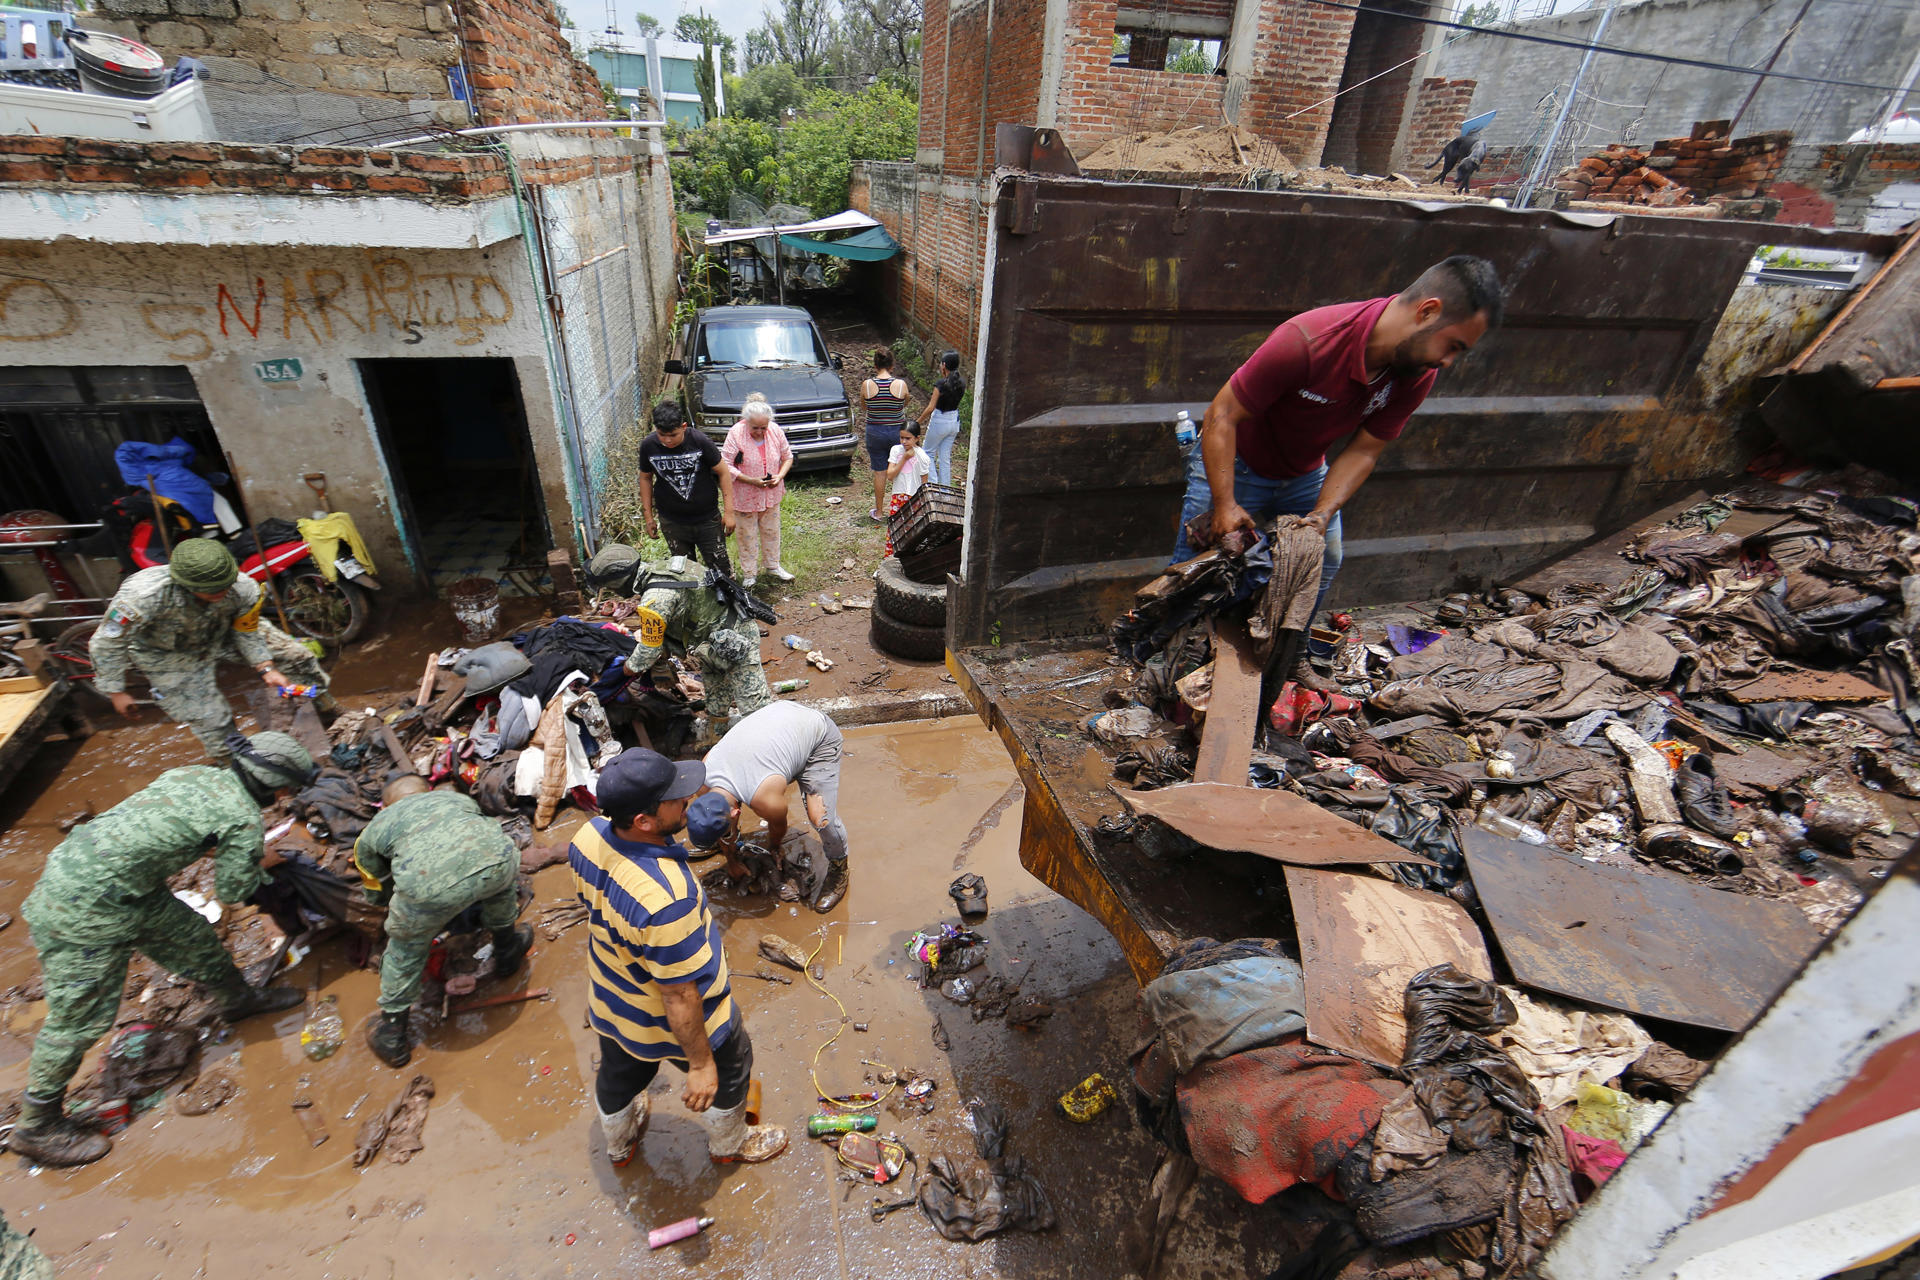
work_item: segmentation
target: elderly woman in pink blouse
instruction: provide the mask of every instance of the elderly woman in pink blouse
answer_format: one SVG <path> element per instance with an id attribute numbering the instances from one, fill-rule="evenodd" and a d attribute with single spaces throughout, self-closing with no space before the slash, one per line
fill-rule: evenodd
<path id="1" fill-rule="evenodd" d="M 771 408 L 765 398 L 757 393 L 748 397 L 739 420 L 728 430 L 721 452 L 733 480 L 733 493 L 743 585 L 753 587 L 762 567 L 781 582 L 792 582 L 794 577 L 780 563 L 781 531 L 780 504 L 785 492 L 784 480 L 795 459 L 782 430 L 773 422 Z"/>

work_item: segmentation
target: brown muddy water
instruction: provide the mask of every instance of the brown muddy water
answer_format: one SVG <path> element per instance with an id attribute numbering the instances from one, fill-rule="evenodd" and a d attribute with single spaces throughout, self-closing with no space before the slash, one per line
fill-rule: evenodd
<path id="1" fill-rule="evenodd" d="M 832 1001 L 811 987 L 736 978 L 735 992 L 754 1038 L 764 1117 L 793 1131 L 791 1149 L 768 1165 L 714 1167 L 706 1157 L 704 1131 L 679 1103 L 680 1076 L 669 1067 L 653 1087 L 653 1118 L 640 1155 L 622 1172 L 607 1165 L 591 1101 L 595 1040 L 585 1027 L 584 925 L 537 945 L 527 974 L 504 985 L 551 987 L 552 999 L 457 1016 L 433 1031 L 402 1072 L 384 1067 L 361 1039 L 377 993 L 377 972 L 351 969 L 339 944 L 325 943 L 279 979 L 337 997 L 350 1034 L 340 1053 L 315 1064 L 298 1047 L 304 1011 L 248 1022 L 206 1055 L 203 1071 L 237 1055 L 240 1094 L 207 1116 L 183 1117 L 165 1105 L 136 1119 L 106 1159 L 80 1170 L 41 1169 L 0 1153 L 0 1208 L 53 1259 L 60 1275 L 79 1277 L 782 1277 L 1104 1277 L 1128 1274 L 1123 1245 L 1158 1149 L 1123 1106 L 1080 1126 L 1052 1109 L 1058 1095 L 1095 1070 L 1125 1090 L 1136 991 L 1117 948 L 1098 925 L 1019 868 L 1019 786 L 998 740 L 969 718 L 849 730 L 841 796 L 852 843 L 853 891 L 828 917 L 761 898 L 719 902 L 735 974 L 754 971 L 759 934 L 775 930 L 820 955 L 827 985 L 856 1022 L 820 1060 L 819 1080 L 830 1094 L 870 1087 L 862 1059 L 929 1072 L 938 1082 L 931 1115 L 881 1113 L 882 1127 L 927 1160 L 942 1152 L 974 1166 L 966 1102 L 996 1101 L 1014 1120 L 1009 1150 L 1025 1156 L 1051 1194 L 1061 1221 L 1054 1231 L 967 1244 L 943 1241 L 916 1209 L 872 1221 L 873 1186 L 845 1180 L 831 1150 L 803 1133 L 815 1097 L 808 1064 L 841 1019 Z M 0 990 L 32 977 L 36 959 L 17 910 L 59 837 L 57 822 L 86 806 L 101 812 L 164 769 L 198 759 L 188 734 L 148 713 L 141 724 L 109 722 L 83 744 L 53 743 L 0 801 L 0 909 L 17 917 L 0 935 Z M 1035 1033 L 1013 1029 L 917 988 L 901 945 L 913 930 L 953 918 L 945 887 L 961 869 L 982 873 L 991 892 L 989 972 L 1026 977 L 1022 993 L 1051 1000 L 1059 1011 Z M 1261 1276 L 1313 1232 L 1293 1206 L 1246 1206 L 1204 1177 L 1160 1271 L 1167 1277 Z M 391 1100 L 416 1072 L 436 1083 L 422 1150 L 410 1163 L 352 1167 L 354 1136 L 365 1117 Z M 416 674 L 425 645 L 394 635 L 391 644 L 343 663 L 336 688 L 366 690 Z M 0 1097 L 22 1088 L 31 1029 L 0 1031 Z M 650 1253 L 645 1232 L 696 1213 L 718 1219 L 702 1236 Z M 303 1075 L 331 1139 L 311 1148 L 289 1104 Z M 572 895 L 565 865 L 538 873 L 533 911 Z M 936 1017 L 952 1039 L 950 1052 L 933 1045 Z"/>

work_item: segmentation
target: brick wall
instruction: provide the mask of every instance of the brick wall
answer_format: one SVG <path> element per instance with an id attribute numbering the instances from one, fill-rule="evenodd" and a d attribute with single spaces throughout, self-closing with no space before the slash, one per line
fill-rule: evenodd
<path id="1" fill-rule="evenodd" d="M 1405 151 L 1405 164 L 1414 175 L 1437 157 L 1446 144 L 1458 135 L 1460 126 L 1469 115 L 1476 82 L 1472 80 L 1431 77 L 1423 80 L 1417 92 L 1413 111 L 1408 123 Z"/>
<path id="2" fill-rule="evenodd" d="M 510 189 L 504 159 L 494 154 L 435 154 L 362 149 L 197 142 L 129 142 L 26 135 L 0 137 L 0 182 L 40 187 L 94 190 L 118 189 L 180 194 L 239 191 L 324 195 L 346 192 L 412 195 L 438 200 L 503 195 Z"/>
<path id="3" fill-rule="evenodd" d="M 1920 192 L 1904 190 L 1920 186 L 1920 143 L 1871 146 L 1864 144 L 1793 145 L 1771 191 L 1783 204 L 1780 220 L 1805 225 L 1860 229 L 1872 222 L 1876 229 L 1894 229 L 1920 199 Z M 1875 209 L 1876 200 L 1886 207 Z"/>
<path id="4" fill-rule="evenodd" d="M 552 0 L 458 0 L 461 31 L 480 115 L 487 124 L 600 119 L 606 115 L 597 75 L 574 55 L 563 34 Z"/>
<path id="5" fill-rule="evenodd" d="M 1419 53 L 1426 29 L 1421 24 L 1388 13 L 1371 11 L 1358 14 L 1355 19 L 1321 162 L 1360 173 L 1387 174 L 1394 166 L 1394 154 L 1413 69 L 1411 62 Z M 1423 14 L 1426 6 L 1417 0 L 1379 0 L 1379 5 L 1413 17 Z"/>
<path id="6" fill-rule="evenodd" d="M 1712 121 L 1696 124 L 1689 138 L 1673 138 L 1655 143 L 1648 164 L 1696 193 L 1696 198 L 1722 196 L 1742 200 L 1767 195 L 1786 160 L 1793 135 L 1785 130 L 1760 133 L 1728 141 L 1726 121 Z M 1671 156 L 1671 164 L 1660 163 Z"/>

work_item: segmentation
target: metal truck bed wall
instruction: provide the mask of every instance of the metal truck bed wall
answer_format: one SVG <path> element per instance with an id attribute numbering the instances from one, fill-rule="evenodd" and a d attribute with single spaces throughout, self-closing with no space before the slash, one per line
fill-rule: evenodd
<path id="1" fill-rule="evenodd" d="M 1171 553 L 1184 479 L 1170 424 L 1183 406 L 1200 418 L 1207 401 L 1281 320 L 1319 305 L 1394 292 L 1449 253 L 1475 253 L 1495 262 L 1509 288 L 1508 323 L 1447 374 L 1345 514 L 1346 562 L 1335 597 L 1350 604 L 1421 598 L 1473 576 L 1512 578 L 1744 464 L 1754 447 L 1736 438 L 1735 401 L 1699 367 L 1756 244 L 1810 243 L 1887 254 L 1889 239 L 1706 219 L 1603 218 L 1297 193 L 1101 182 L 1002 173 L 990 218 L 964 569 L 948 623 L 952 647 L 1098 633 Z"/>

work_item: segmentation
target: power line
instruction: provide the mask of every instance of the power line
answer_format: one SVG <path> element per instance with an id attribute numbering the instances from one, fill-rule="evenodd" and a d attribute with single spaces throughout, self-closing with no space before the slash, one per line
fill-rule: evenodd
<path id="1" fill-rule="evenodd" d="M 1763 73 L 1759 68 L 1677 57 L 1606 45 L 1589 45 L 1581 41 L 1533 34 L 1493 27 L 1482 27 L 1429 17 L 1421 17 L 1364 3 L 1342 3 L 1338 0 L 1306 0 L 1312 4 L 1357 13 L 1370 13 L 1417 23 L 1567 48 L 1584 52 L 1590 48 L 1598 53 L 1707 70 L 1814 84 L 1864 89 L 1885 93 L 1899 92 L 1897 86 L 1809 76 L 1780 72 Z"/>

